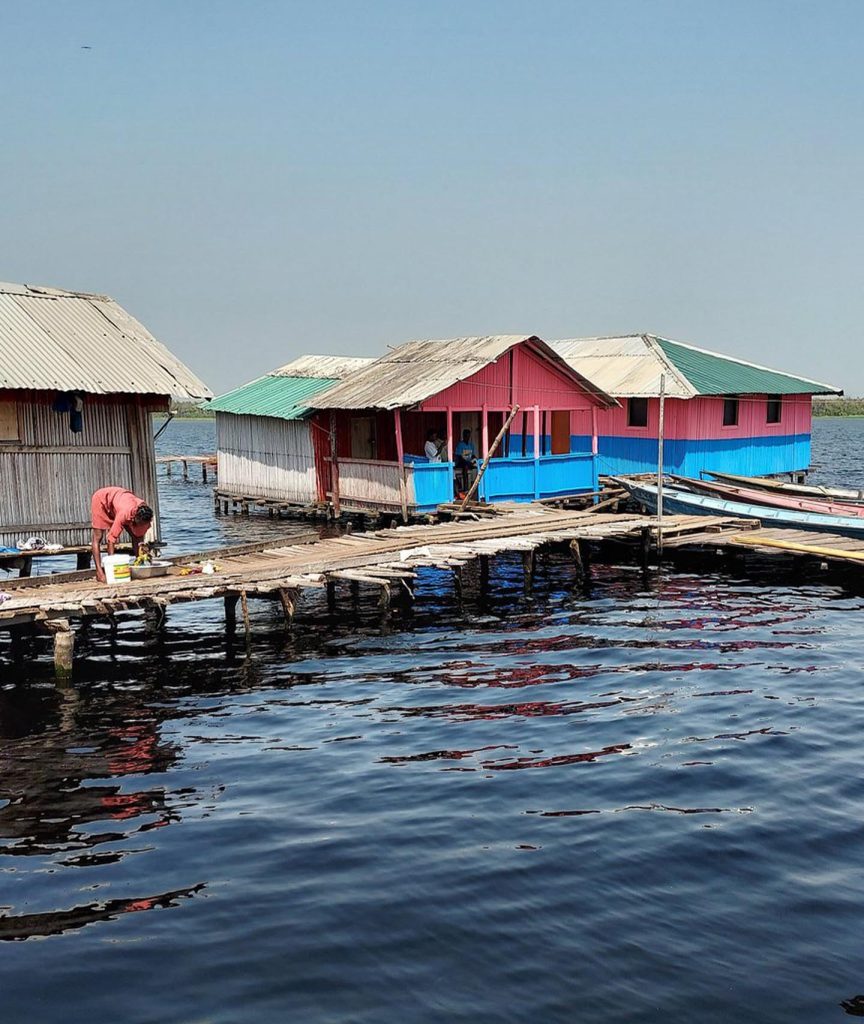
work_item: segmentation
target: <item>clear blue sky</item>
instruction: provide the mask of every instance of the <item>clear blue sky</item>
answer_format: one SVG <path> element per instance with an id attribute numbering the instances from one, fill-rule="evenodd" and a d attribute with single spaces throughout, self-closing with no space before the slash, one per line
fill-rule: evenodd
<path id="1" fill-rule="evenodd" d="M 864 3 L 670 0 L 392 0 L 291 2 L 270 0 L 0 0 L 0 279 L 111 293 L 219 392 L 307 351 L 371 355 L 410 338 L 525 331 L 549 338 L 647 330 L 834 382 L 853 394 L 864 393 L 861 349 L 864 146 Z"/>

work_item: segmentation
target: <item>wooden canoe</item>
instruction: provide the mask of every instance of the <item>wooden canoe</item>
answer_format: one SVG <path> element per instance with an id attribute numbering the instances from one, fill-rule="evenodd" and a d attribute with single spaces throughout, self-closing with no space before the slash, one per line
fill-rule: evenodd
<path id="1" fill-rule="evenodd" d="M 742 501 L 757 505 L 762 505 L 830 515 L 850 516 L 864 518 L 864 504 L 856 504 L 824 498 L 816 498 L 793 493 L 770 491 L 724 483 L 719 483 L 672 476 L 675 483 L 686 489 L 711 494 L 734 501 Z"/>
<path id="2" fill-rule="evenodd" d="M 688 490 L 670 481 L 663 489 L 663 512 L 669 514 L 722 515 L 754 519 L 771 526 L 835 533 L 864 539 L 864 519 L 854 516 L 830 515 L 730 500 L 715 495 Z M 640 503 L 651 513 L 656 513 L 658 501 L 656 483 L 615 476 L 615 481 L 625 488 L 634 500 Z"/>
<path id="3" fill-rule="evenodd" d="M 770 478 L 741 476 L 705 470 L 704 474 L 718 480 L 741 486 L 774 492 L 796 494 L 810 497 L 834 499 L 849 503 L 864 502 L 864 489 L 858 489 L 825 485 L 795 484 Z"/>

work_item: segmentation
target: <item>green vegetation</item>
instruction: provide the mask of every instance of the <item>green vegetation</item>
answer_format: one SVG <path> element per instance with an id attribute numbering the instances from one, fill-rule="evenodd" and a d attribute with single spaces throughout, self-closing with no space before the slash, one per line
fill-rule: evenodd
<path id="1" fill-rule="evenodd" d="M 813 398 L 812 411 L 814 417 L 847 417 L 864 416 L 864 398 L 844 397 L 840 398 Z"/>
<path id="2" fill-rule="evenodd" d="M 196 404 L 178 404 L 172 406 L 172 412 L 175 418 L 190 419 L 215 419 L 215 413 L 211 412 L 208 407 L 201 407 Z"/>

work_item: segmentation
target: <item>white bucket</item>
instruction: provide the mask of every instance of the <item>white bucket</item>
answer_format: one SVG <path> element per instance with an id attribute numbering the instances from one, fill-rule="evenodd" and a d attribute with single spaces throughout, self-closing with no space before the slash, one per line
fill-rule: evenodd
<path id="1" fill-rule="evenodd" d="M 107 584 L 124 583 L 129 582 L 131 578 L 130 571 L 130 567 L 133 560 L 129 555 L 109 555 L 102 558 L 102 563 L 106 578 Z"/>

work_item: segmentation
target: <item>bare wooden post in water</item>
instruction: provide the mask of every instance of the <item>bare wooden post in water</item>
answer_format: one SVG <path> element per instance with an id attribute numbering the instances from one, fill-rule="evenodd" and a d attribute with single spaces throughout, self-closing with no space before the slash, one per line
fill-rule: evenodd
<path id="1" fill-rule="evenodd" d="M 226 625 L 227 631 L 233 634 L 236 630 L 236 626 L 238 595 L 229 595 L 224 596 L 224 602 Z"/>
<path id="2" fill-rule="evenodd" d="M 279 596 L 283 609 L 285 615 L 286 623 L 289 628 L 292 624 L 296 609 L 297 602 L 299 595 L 299 591 L 295 589 L 280 589 Z"/>
<path id="3" fill-rule="evenodd" d="M 522 556 L 524 575 L 524 589 L 526 593 L 532 591 L 534 573 L 536 562 L 536 553 L 534 549 L 523 551 Z"/>
<path id="4" fill-rule="evenodd" d="M 46 620 L 45 626 L 53 634 L 54 642 L 54 659 L 55 675 L 59 683 L 66 681 L 72 676 L 74 652 L 74 634 L 71 629 L 70 622 L 65 619 Z"/>

